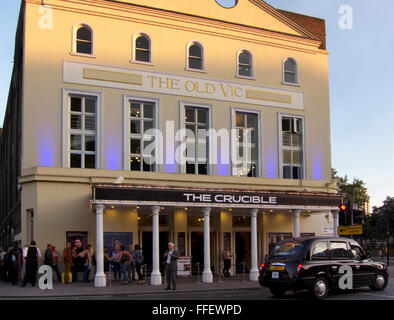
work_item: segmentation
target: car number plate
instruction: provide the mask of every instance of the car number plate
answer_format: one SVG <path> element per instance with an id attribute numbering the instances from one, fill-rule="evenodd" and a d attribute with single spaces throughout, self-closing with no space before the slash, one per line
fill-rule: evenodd
<path id="1" fill-rule="evenodd" d="M 279 279 L 279 272 L 272 272 L 272 279 Z"/>
<path id="2" fill-rule="evenodd" d="M 284 270 L 284 266 L 270 266 L 270 270 L 273 271 L 282 271 Z"/>

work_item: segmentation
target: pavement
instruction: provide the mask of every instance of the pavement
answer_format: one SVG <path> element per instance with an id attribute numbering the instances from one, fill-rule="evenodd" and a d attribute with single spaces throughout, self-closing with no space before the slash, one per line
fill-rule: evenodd
<path id="1" fill-rule="evenodd" d="M 182 299 L 190 299 L 193 293 L 212 292 L 223 292 L 254 291 L 261 288 L 258 282 L 248 280 L 248 273 L 244 276 L 238 275 L 234 277 L 226 278 L 221 277 L 221 283 L 215 276 L 213 283 L 202 283 L 201 276 L 198 280 L 196 277 L 188 278 L 177 278 L 177 290 L 169 292 L 164 290 L 165 284 L 158 286 L 153 286 L 149 284 L 149 278 L 146 278 L 146 284 L 141 284 L 136 281 L 131 281 L 126 285 L 122 284 L 122 281 L 111 281 L 107 280 L 107 286 L 103 288 L 98 288 L 94 287 L 94 280 L 87 283 L 77 282 L 65 285 L 57 282 L 53 282 L 53 289 L 41 290 L 37 285 L 33 287 L 29 284 L 22 288 L 20 284 L 13 286 L 9 283 L 0 282 L 0 299 L 32 299 L 36 298 L 40 299 L 44 298 L 55 299 L 67 299 L 78 296 L 103 298 L 105 297 L 109 298 L 114 295 L 119 296 L 124 295 L 131 298 L 146 295 L 158 296 L 166 293 L 179 294 L 185 293 Z M 394 263 L 389 268 L 390 278 L 394 278 Z"/>
<path id="2" fill-rule="evenodd" d="M 37 286 L 33 287 L 29 284 L 21 288 L 20 284 L 13 286 L 9 283 L 0 282 L 0 299 L 11 298 L 21 299 L 38 297 L 37 298 L 64 298 L 76 296 L 92 296 L 125 295 L 160 294 L 165 292 L 166 285 L 153 286 L 149 284 L 149 278 L 147 278 L 145 284 L 141 284 L 136 281 L 131 281 L 126 286 L 120 281 L 111 281 L 111 285 L 107 279 L 107 287 L 101 288 L 94 287 L 94 280 L 87 283 L 77 282 L 69 284 L 53 283 L 53 289 L 42 290 Z M 202 283 L 201 277 L 197 281 L 197 277 L 189 278 L 178 278 L 176 293 L 185 293 L 228 290 L 244 290 L 261 288 L 258 282 L 248 280 L 248 275 L 245 275 L 245 280 L 240 276 L 225 278 L 221 277 L 222 283 L 216 276 L 213 283 Z"/>

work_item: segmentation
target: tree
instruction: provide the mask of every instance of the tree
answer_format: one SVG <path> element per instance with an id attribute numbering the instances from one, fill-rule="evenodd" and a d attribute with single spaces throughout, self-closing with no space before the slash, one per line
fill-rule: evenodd
<path id="1" fill-rule="evenodd" d="M 340 177 L 335 169 L 332 169 L 332 179 L 337 180 L 339 192 L 346 195 L 346 200 L 350 200 L 352 205 L 357 204 L 359 209 L 365 213 L 367 213 L 368 209 L 367 205 L 368 205 L 370 197 L 369 198 L 367 187 L 366 189 L 366 184 L 362 179 L 354 178 L 352 183 L 350 183 L 347 175 Z"/>

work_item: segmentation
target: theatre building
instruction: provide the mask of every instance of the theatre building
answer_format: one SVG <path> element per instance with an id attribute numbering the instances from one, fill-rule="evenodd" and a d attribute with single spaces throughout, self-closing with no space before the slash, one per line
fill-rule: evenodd
<path id="1" fill-rule="evenodd" d="M 262 0 L 240 0 L 229 6 L 218 0 L 185 1 L 181 0 L 23 0 L 16 37 L 15 63 L 0 144 L 1 186 L 0 244 L 6 247 L 16 244 L 22 247 L 34 239 L 43 251 L 49 242 L 61 252 L 67 240 L 79 239 L 94 246 L 97 259 L 96 286 L 106 286 L 106 278 L 102 267 L 103 246 L 110 248 L 116 243 L 141 244 L 152 286 L 161 284 L 162 256 L 170 240 L 183 257 L 191 257 L 193 273 L 199 262 L 204 282 L 211 282 L 221 268 L 223 250 L 227 248 L 232 252 L 232 273 L 243 272 L 244 267 L 251 280 L 257 280 L 258 266 L 265 258 L 274 243 L 287 238 L 305 235 L 334 235 L 337 231 L 338 205 L 343 201 L 331 176 L 329 80 L 324 20 L 276 9 Z"/>

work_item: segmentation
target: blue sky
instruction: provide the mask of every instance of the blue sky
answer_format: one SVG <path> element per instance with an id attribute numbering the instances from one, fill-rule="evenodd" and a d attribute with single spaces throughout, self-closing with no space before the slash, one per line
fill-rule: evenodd
<path id="1" fill-rule="evenodd" d="M 332 149 L 332 164 L 340 174 L 363 179 L 367 184 L 371 198 L 371 205 L 380 205 L 387 195 L 394 196 L 394 128 L 392 124 L 394 117 L 394 101 L 392 97 L 394 90 L 394 20 L 391 15 L 394 8 L 392 0 L 283 0 L 268 0 L 267 2 L 275 7 L 282 9 L 322 18 L 326 20 L 328 50 L 330 51 L 330 82 Z M 9 84 L 12 68 L 14 41 L 20 1 L 14 0 L 3 0 L 0 15 L 0 38 L 4 48 L 0 52 L 0 122 L 2 125 L 8 94 Z M 340 15 L 339 8 L 343 5 L 349 5 L 353 10 L 353 30 L 342 30 L 339 26 Z"/>

